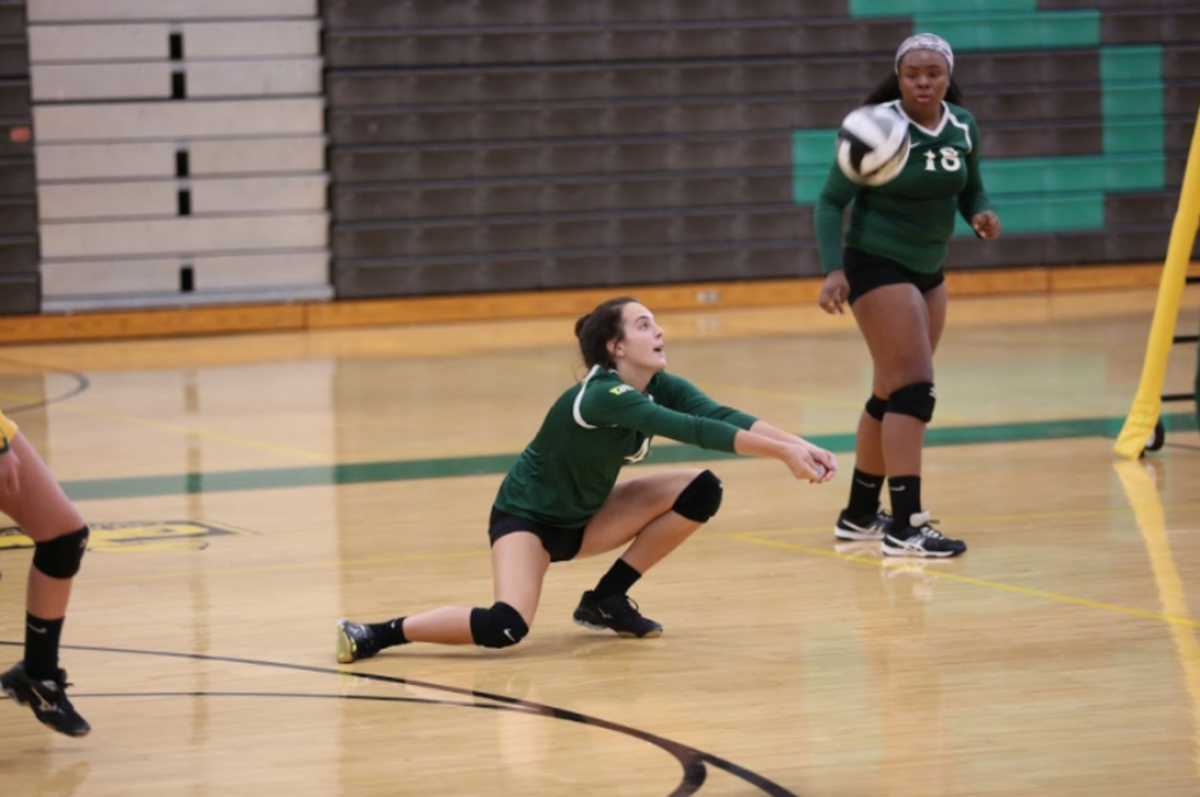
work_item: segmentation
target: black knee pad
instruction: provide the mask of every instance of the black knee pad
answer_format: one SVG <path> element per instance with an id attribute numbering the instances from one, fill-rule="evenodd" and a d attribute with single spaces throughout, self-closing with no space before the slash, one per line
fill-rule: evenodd
<path id="1" fill-rule="evenodd" d="M 929 382 L 921 382 L 907 385 L 891 393 L 888 402 L 888 411 L 911 416 L 927 423 L 932 418 L 936 401 L 936 395 L 933 384 Z"/>
<path id="2" fill-rule="evenodd" d="M 48 541 L 35 543 L 35 552 L 32 565 L 40 572 L 53 578 L 66 579 L 74 577 L 79 570 L 82 559 L 85 553 L 90 529 L 86 526 L 78 531 L 64 535 Z"/>
<path id="3" fill-rule="evenodd" d="M 704 523 L 716 514 L 721 504 L 723 496 L 723 483 L 709 470 L 705 470 L 683 489 L 672 507 L 674 512 L 692 521 Z"/>
<path id="4" fill-rule="evenodd" d="M 869 416 L 878 421 L 882 422 L 885 414 L 888 408 L 889 400 L 880 398 L 873 393 L 865 405 L 865 411 Z"/>
<path id="5" fill-rule="evenodd" d="M 479 608 L 472 609 L 470 617 L 471 634 L 476 645 L 489 648 L 504 648 L 517 644 L 528 634 L 529 628 L 520 614 L 515 608 L 504 602 L 497 602 L 487 609 Z"/>

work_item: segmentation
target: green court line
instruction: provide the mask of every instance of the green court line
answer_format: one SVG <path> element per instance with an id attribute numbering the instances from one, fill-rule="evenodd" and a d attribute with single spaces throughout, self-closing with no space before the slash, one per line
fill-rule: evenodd
<path id="1" fill-rule="evenodd" d="M 62 485 L 73 500 L 106 500 L 142 497 L 344 485 L 502 474 L 513 464 L 517 453 L 480 456 L 375 462 L 322 466 L 315 466 L 70 481 Z M 1072 419 L 979 426 L 932 428 L 927 431 L 926 445 L 934 447 L 1090 437 L 1117 437 L 1124 418 L 1097 418 L 1093 419 Z M 690 445 L 663 444 L 655 446 L 647 464 L 677 464 L 737 458 L 734 454 L 704 450 Z M 853 452 L 855 435 L 850 434 L 813 435 L 807 438 L 815 444 L 837 453 Z M 1195 415 L 1182 413 L 1162 416 L 1166 430 L 1195 429 Z"/>

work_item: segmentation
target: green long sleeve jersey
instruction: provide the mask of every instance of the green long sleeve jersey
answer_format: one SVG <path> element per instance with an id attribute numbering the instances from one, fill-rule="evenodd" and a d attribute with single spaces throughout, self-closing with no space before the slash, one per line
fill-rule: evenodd
<path id="1" fill-rule="evenodd" d="M 859 186 L 848 179 L 834 162 L 815 208 L 816 235 L 824 274 L 842 268 L 842 221 L 844 208 L 853 201 L 849 225 L 845 233 L 845 246 L 898 262 L 917 272 L 932 273 L 942 266 L 954 228 L 956 209 L 968 222 L 975 214 L 991 208 L 979 171 L 979 136 L 975 118 L 961 107 L 946 102 L 940 125 L 931 131 L 910 121 L 910 155 L 904 168 L 894 180 L 880 187 Z M 899 100 L 885 103 L 903 114 Z"/>
<path id="2" fill-rule="evenodd" d="M 565 391 L 549 410 L 535 439 L 526 447 L 501 484 L 494 506 L 502 511 L 555 526 L 574 528 L 586 524 L 610 495 L 622 466 L 643 460 L 650 452 L 651 439 L 657 435 L 712 450 L 734 452 L 734 437 L 739 429 L 747 430 L 758 420 L 753 416 L 716 403 L 687 380 L 662 371 L 653 376 L 644 394 L 621 380 L 617 373 L 595 366 L 581 383 Z"/>

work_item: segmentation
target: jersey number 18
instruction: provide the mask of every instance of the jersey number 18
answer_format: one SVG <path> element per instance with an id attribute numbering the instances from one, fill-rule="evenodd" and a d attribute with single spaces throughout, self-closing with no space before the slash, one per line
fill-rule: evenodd
<path id="1" fill-rule="evenodd" d="M 940 151 L 940 159 L 942 170 L 950 172 L 957 171 L 961 166 L 961 159 L 957 150 L 951 147 L 943 147 Z M 925 171 L 932 172 L 937 171 L 935 164 L 939 159 L 938 154 L 932 151 L 928 151 L 925 155 L 926 163 Z"/>

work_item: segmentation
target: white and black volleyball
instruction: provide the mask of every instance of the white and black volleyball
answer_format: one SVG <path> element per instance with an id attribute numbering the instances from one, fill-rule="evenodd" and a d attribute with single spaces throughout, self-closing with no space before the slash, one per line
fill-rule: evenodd
<path id="1" fill-rule="evenodd" d="M 908 121 L 892 107 L 885 105 L 873 105 L 857 108 L 846 117 L 839 130 L 837 139 L 837 163 L 846 177 L 857 184 L 876 187 L 888 183 L 900 174 L 908 160 L 910 145 Z"/>

